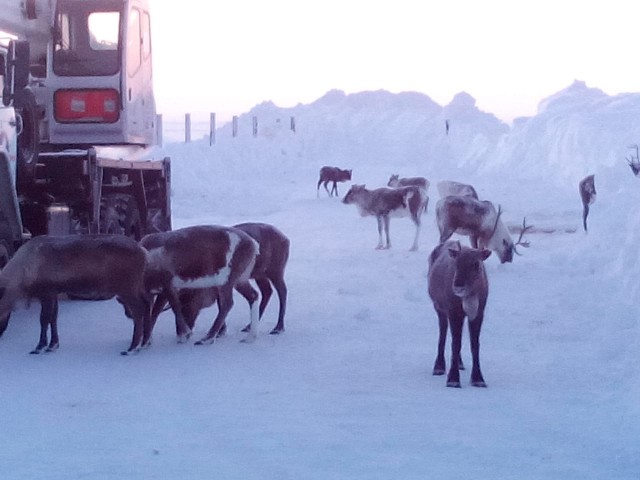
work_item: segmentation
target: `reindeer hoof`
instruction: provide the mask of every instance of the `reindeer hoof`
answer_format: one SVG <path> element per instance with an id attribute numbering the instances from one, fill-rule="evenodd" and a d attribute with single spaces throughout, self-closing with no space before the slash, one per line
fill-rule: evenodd
<path id="1" fill-rule="evenodd" d="M 475 387 L 486 388 L 487 386 L 484 380 L 478 380 L 470 382 L 472 383 L 470 384 Z"/>
<path id="2" fill-rule="evenodd" d="M 437 376 L 441 376 L 445 374 L 446 372 L 444 368 L 434 368 L 432 374 L 432 375 Z"/>
<path id="3" fill-rule="evenodd" d="M 211 338 L 206 337 L 194 343 L 196 344 L 194 345 L 209 345 L 214 343 L 215 339 L 215 337 Z"/>
<path id="4" fill-rule="evenodd" d="M 41 353 L 42 351 L 42 349 L 37 349 L 37 348 L 29 352 L 30 354 L 37 355 Z"/>
<path id="5" fill-rule="evenodd" d="M 59 349 L 59 344 L 53 344 L 55 345 L 50 345 L 46 348 L 45 352 L 52 353 L 50 352 L 54 352 Z"/>
<path id="6" fill-rule="evenodd" d="M 279 328 L 281 329 L 275 328 L 268 333 L 271 335 L 278 335 L 284 332 L 284 328 Z"/>
<path id="7" fill-rule="evenodd" d="M 448 381 L 446 385 L 448 387 L 457 388 L 461 388 L 461 385 L 459 381 Z"/>

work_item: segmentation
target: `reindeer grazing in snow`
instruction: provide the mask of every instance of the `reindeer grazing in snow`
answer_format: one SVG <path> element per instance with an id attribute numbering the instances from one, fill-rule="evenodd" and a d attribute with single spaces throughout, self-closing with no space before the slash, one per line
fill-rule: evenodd
<path id="1" fill-rule="evenodd" d="M 476 191 L 472 185 L 470 185 L 454 181 L 443 180 L 437 183 L 437 187 L 440 198 L 443 198 L 450 195 L 465 196 L 469 196 L 477 200 L 479 199 L 478 195 Z"/>
<path id="2" fill-rule="evenodd" d="M 583 207 L 583 227 L 585 232 L 587 232 L 587 217 L 589 213 L 589 206 L 596 202 L 597 193 L 595 187 L 594 179 L 594 175 L 589 175 L 581 180 L 579 183 L 579 191 Z"/>
<path id="3" fill-rule="evenodd" d="M 148 321 L 150 304 L 144 288 L 143 278 L 147 253 L 131 238 L 119 235 L 80 235 L 75 236 L 42 236 L 34 238 L 21 247 L 0 273 L 0 316 L 3 320 L 0 330 L 4 331 L 10 312 L 18 301 L 36 299 L 41 303 L 40 323 L 41 327 L 39 343 L 31 353 L 37 354 L 43 351 L 54 351 L 60 346 L 57 328 L 58 304 L 58 293 L 111 297 L 116 296 L 134 320 L 133 336 L 129 349 L 122 353 L 127 354 L 138 350 L 143 342 L 145 325 Z M 49 327 L 51 331 L 51 340 L 46 341 Z"/>
<path id="4" fill-rule="evenodd" d="M 507 228 L 500 219 L 501 209 L 497 211 L 491 202 L 476 200 L 469 196 L 448 196 L 439 200 L 436 205 L 436 218 L 440 234 L 440 243 L 444 243 L 454 233 L 470 236 L 471 245 L 475 248 L 487 248 L 497 253 L 501 263 L 512 262 L 514 252 L 519 254 L 516 248 L 517 244 L 528 248 L 528 242 L 522 242 L 523 235 L 530 228 L 524 221 L 519 240 L 514 244 Z"/>
<path id="5" fill-rule="evenodd" d="M 630 157 L 626 157 L 626 159 L 634 175 L 634 176 L 638 176 L 640 172 L 640 147 L 636 144 L 628 147 L 631 148 L 635 148 L 635 156 L 632 154 Z"/>
<path id="6" fill-rule="evenodd" d="M 458 241 L 448 241 L 437 246 L 430 255 L 428 262 L 428 292 L 437 314 L 439 323 L 439 336 L 437 354 L 432 375 L 444 375 L 446 368 L 444 353 L 448 327 L 451 331 L 451 363 L 447 379 L 447 387 L 461 387 L 459 370 L 463 368 L 460 356 L 463 327 L 465 316 L 468 320 L 472 357 L 471 385 L 478 387 L 487 387 L 481 371 L 479 357 L 479 338 L 484 316 L 484 311 L 488 296 L 488 280 L 483 262 L 492 254 L 487 249 L 479 250 L 461 246 Z"/>
<path id="7" fill-rule="evenodd" d="M 379 242 L 375 249 L 387 249 L 391 247 L 389 231 L 390 216 L 403 217 L 408 215 L 416 226 L 416 231 L 411 251 L 418 250 L 418 243 L 421 224 L 421 217 L 428 204 L 428 197 L 424 189 L 414 186 L 403 187 L 392 189 L 383 187 L 373 190 L 367 190 L 365 185 L 353 185 L 343 199 L 343 204 L 355 204 L 362 216 L 375 216 L 377 220 L 379 237 Z"/>
<path id="8" fill-rule="evenodd" d="M 352 177 L 352 170 L 343 170 L 337 167 L 323 166 L 320 170 L 318 183 L 317 184 L 317 196 L 319 196 L 319 188 L 322 183 L 329 196 L 333 196 L 334 192 L 336 197 L 338 196 L 337 182 L 341 182 L 350 181 Z M 331 191 L 326 187 L 329 182 L 333 183 Z"/>
<path id="9" fill-rule="evenodd" d="M 409 186 L 417 186 L 422 188 L 427 191 L 429 187 L 430 183 L 426 178 L 422 177 L 413 177 L 401 178 L 396 174 L 392 174 L 387 184 L 387 186 L 394 188 Z"/>
<path id="10" fill-rule="evenodd" d="M 289 257 L 290 241 L 283 233 L 272 225 L 261 223 L 245 223 L 233 226 L 249 235 L 259 244 L 259 253 L 256 259 L 250 278 L 255 281 L 261 293 L 258 319 L 261 319 L 272 294 L 272 284 L 278 294 L 279 302 L 279 311 L 277 325 L 271 330 L 270 334 L 278 334 L 284 331 L 284 320 L 287 298 L 287 288 L 284 278 L 284 271 Z M 179 293 L 179 301 L 184 319 L 188 327 L 193 329 L 197 317 L 200 311 L 216 302 L 218 295 L 217 287 L 184 290 Z M 159 294 L 152 317 L 154 322 L 164 305 Z M 246 297 L 246 290 L 239 290 L 250 304 L 255 300 L 252 296 Z M 181 327 L 176 324 L 176 331 L 180 334 Z M 220 334 L 226 330 L 226 325 L 221 328 Z M 247 325 L 242 331 L 247 331 L 251 326 Z"/>
<path id="11" fill-rule="evenodd" d="M 168 300 L 176 317 L 176 325 L 178 336 L 182 338 L 189 336 L 192 330 L 185 320 L 179 294 L 185 290 L 213 289 L 218 306 L 218 313 L 212 326 L 204 338 L 198 341 L 197 345 L 212 343 L 224 327 L 226 318 L 233 305 L 233 289 L 237 289 L 250 303 L 250 324 L 246 341 L 253 341 L 256 336 L 258 314 L 254 304 L 258 295 L 248 281 L 255 264 L 258 253 L 258 243 L 250 236 L 238 228 L 217 226 L 193 226 L 169 232 L 155 233 L 144 236 L 140 243 L 149 252 L 145 277 L 145 285 L 148 291 L 157 295 L 147 336 L 149 340 L 158 315 Z"/>

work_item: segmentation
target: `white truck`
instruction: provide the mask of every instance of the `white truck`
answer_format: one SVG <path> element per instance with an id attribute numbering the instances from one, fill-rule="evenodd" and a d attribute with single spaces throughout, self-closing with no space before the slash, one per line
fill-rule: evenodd
<path id="1" fill-rule="evenodd" d="M 150 15 L 147 0 L 0 0 L 0 30 L 13 36 L 5 47 L 0 47 L 0 77 L 3 105 L 0 111 L 0 140 L 7 138 L 0 155 L 0 257 L 8 258 L 28 237 L 44 234 L 119 233 L 139 238 L 148 232 L 171 230 L 170 193 L 170 158 L 151 159 L 150 148 L 155 143 L 156 115 L 152 84 Z"/>

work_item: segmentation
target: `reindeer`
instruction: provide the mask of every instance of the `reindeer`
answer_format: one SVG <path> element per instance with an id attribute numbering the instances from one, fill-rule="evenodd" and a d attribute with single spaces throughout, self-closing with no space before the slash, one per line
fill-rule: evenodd
<path id="1" fill-rule="evenodd" d="M 469 196 L 477 200 L 479 199 L 476 191 L 472 185 L 470 185 L 454 181 L 443 180 L 437 183 L 437 188 L 439 193 L 440 199 L 450 195 Z"/>
<path id="2" fill-rule="evenodd" d="M 579 191 L 583 207 L 583 227 L 585 232 L 587 232 L 587 217 L 589 213 L 589 206 L 596 202 L 597 193 L 595 187 L 594 179 L 594 175 L 589 175 L 581 180 L 579 183 Z"/>
<path id="3" fill-rule="evenodd" d="M 448 327 L 451 329 L 451 363 L 446 383 L 447 387 L 461 388 L 459 370 L 464 368 L 460 356 L 464 320 L 467 316 L 472 356 L 471 386 L 487 387 L 481 371 L 479 357 L 479 338 L 484 316 L 484 311 L 488 296 L 488 280 L 483 262 L 490 256 L 491 251 L 484 249 L 480 250 L 461 246 L 458 241 L 448 241 L 439 245 L 431 252 L 428 262 L 428 293 L 432 301 L 438 317 L 439 327 L 439 335 L 436 360 L 434 364 L 433 375 L 444 375 L 446 368 L 444 353 Z"/>
<path id="4" fill-rule="evenodd" d="M 258 251 L 258 243 L 242 230 L 233 227 L 211 226 L 193 226 L 169 232 L 148 234 L 140 241 L 140 245 L 149 251 L 145 279 L 145 287 L 150 293 L 158 295 L 154 304 L 146 339 L 150 341 L 151 333 L 159 313 L 168 301 L 176 317 L 176 329 L 180 340 L 191 335 L 191 327 L 185 320 L 182 306 L 178 294 L 184 291 L 213 289 L 218 306 L 218 314 L 209 331 L 196 345 L 211 344 L 224 327 L 226 318 L 233 305 L 233 289 L 237 289 L 250 302 L 250 322 L 247 336 L 244 341 L 255 341 L 258 317 L 255 305 L 258 295 L 248 281 L 255 264 Z"/>
<path id="5" fill-rule="evenodd" d="M 350 181 L 352 177 L 352 170 L 343 170 L 337 167 L 323 166 L 320 170 L 318 183 L 317 184 L 317 196 L 319 196 L 319 188 L 322 183 L 329 196 L 333 196 L 334 192 L 336 197 L 338 196 L 337 182 L 341 182 Z M 334 182 L 331 191 L 326 187 L 329 182 Z"/>
<path id="6" fill-rule="evenodd" d="M 468 196 L 448 196 L 439 200 L 436 205 L 436 218 L 440 234 L 440 243 L 444 243 L 454 233 L 470 236 L 471 245 L 475 248 L 488 248 L 497 254 L 501 263 L 512 262 L 514 252 L 519 255 L 516 246 L 521 244 L 524 248 L 529 246 L 528 242 L 522 242 L 522 238 L 525 232 L 531 228 L 524 220 L 519 240 L 514 244 L 507 228 L 500 219 L 502 211 L 499 207 L 497 213 L 491 201 L 480 201 Z"/>
<path id="7" fill-rule="evenodd" d="M 373 190 L 367 190 L 365 185 L 353 185 L 343 199 L 343 203 L 356 205 L 361 215 L 366 216 L 372 215 L 376 217 L 378 225 L 379 241 L 375 249 L 387 249 L 391 247 L 389 231 L 390 216 L 404 217 L 408 215 L 416 226 L 416 231 L 413 244 L 410 250 L 415 252 L 418 248 L 418 242 L 421 224 L 421 217 L 428 205 L 428 197 L 424 189 L 414 186 L 403 187 L 392 189 L 383 187 Z M 386 243 L 383 239 L 384 232 Z"/>
<path id="8" fill-rule="evenodd" d="M 629 157 L 625 157 L 635 177 L 640 173 L 640 147 L 636 144 L 629 147 L 627 148 L 635 148 L 635 158 L 633 154 Z"/>
<path id="9" fill-rule="evenodd" d="M 31 353 L 38 354 L 43 351 L 52 352 L 59 348 L 57 324 L 59 293 L 99 296 L 109 298 L 116 296 L 134 320 L 133 336 L 129 349 L 123 355 L 137 351 L 142 344 L 145 325 L 148 321 L 150 304 L 144 288 L 144 275 L 147 253 L 131 238 L 119 235 L 80 235 L 75 236 L 41 236 L 34 238 L 21 247 L 0 273 L 0 331 L 5 331 L 11 310 L 17 302 L 38 299 L 41 304 L 40 323 L 41 327 L 39 343 Z M 49 343 L 47 337 L 49 327 L 52 332 Z"/>
<path id="10" fill-rule="evenodd" d="M 417 186 L 422 188 L 427 192 L 430 184 L 430 182 L 426 178 L 422 177 L 413 177 L 401 178 L 396 174 L 392 174 L 387 184 L 387 186 L 394 188 L 409 186 Z"/>
<path id="11" fill-rule="evenodd" d="M 272 283 L 278 295 L 279 301 L 279 311 L 277 325 L 271 330 L 270 334 L 279 334 L 284 332 L 284 317 L 286 309 L 287 293 L 287 288 L 284 278 L 284 272 L 289 256 L 290 241 L 282 232 L 272 225 L 261 223 L 244 223 L 233 226 L 249 235 L 259 244 L 259 253 L 256 259 L 250 278 L 255 281 L 261 293 L 258 318 L 261 319 L 273 292 Z M 188 327 L 193 329 L 197 316 L 202 309 L 208 307 L 217 301 L 218 295 L 217 287 L 202 289 L 192 289 L 184 290 L 179 293 L 179 302 L 182 314 Z M 164 304 L 159 295 L 152 317 L 154 323 Z M 239 290 L 250 304 L 254 301 L 253 297 L 245 297 L 246 290 Z M 219 335 L 224 333 L 226 326 L 222 326 Z M 242 331 L 248 331 L 251 325 L 247 325 Z M 180 326 L 176 325 L 178 335 L 181 331 Z"/>

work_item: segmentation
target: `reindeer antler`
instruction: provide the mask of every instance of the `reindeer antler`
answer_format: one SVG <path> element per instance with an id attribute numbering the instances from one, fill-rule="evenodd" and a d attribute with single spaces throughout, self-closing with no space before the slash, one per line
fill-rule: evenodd
<path id="1" fill-rule="evenodd" d="M 517 255 L 521 256 L 522 254 L 518 252 L 516 246 L 519 245 L 525 248 L 529 248 L 531 242 L 527 241 L 522 241 L 525 232 L 533 228 L 533 226 L 531 225 L 526 225 L 526 217 L 524 217 L 523 220 L 522 227 L 519 236 L 518 240 L 514 243 L 513 250 Z"/>

